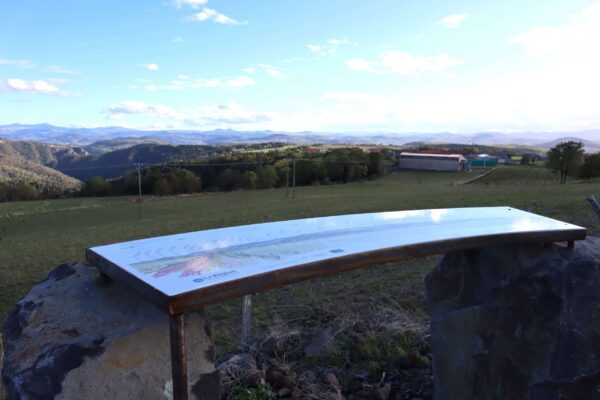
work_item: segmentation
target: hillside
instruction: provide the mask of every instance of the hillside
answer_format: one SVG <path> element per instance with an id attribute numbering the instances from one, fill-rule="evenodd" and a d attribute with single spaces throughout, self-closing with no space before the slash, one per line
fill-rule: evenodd
<path id="1" fill-rule="evenodd" d="M 0 139 L 0 182 L 5 183 L 23 182 L 31 184 L 39 189 L 48 190 L 52 192 L 59 193 L 80 187 L 81 181 L 60 172 L 53 168 L 61 162 L 77 159 L 88 154 L 85 150 L 80 148 L 62 145 L 58 145 L 26 141 L 20 141 Z"/>
<path id="2" fill-rule="evenodd" d="M 141 144 L 155 144 L 166 145 L 168 143 L 160 139 L 152 137 L 122 137 L 124 138 L 119 138 L 103 140 L 98 141 L 84 147 L 87 152 L 93 155 L 98 155 L 100 154 L 131 147 Z"/>
<path id="3" fill-rule="evenodd" d="M 549 148 L 553 147 L 562 142 L 573 141 L 578 142 L 582 142 L 585 147 L 585 151 L 589 153 L 596 152 L 600 151 L 600 142 L 588 140 L 583 139 L 579 137 L 563 137 L 550 141 L 539 144 L 541 146 Z"/>
<path id="4" fill-rule="evenodd" d="M 0 154 L 0 183 L 5 183 L 22 182 L 31 184 L 40 189 L 45 189 L 54 192 L 62 192 L 75 189 L 81 185 L 80 181 L 72 177 L 66 175 L 56 170 L 28 160 L 26 158 L 16 155 L 6 155 Z"/>
<path id="5" fill-rule="evenodd" d="M 139 144 L 134 146 L 96 155 L 88 155 L 77 158 L 64 158 L 58 162 L 56 169 L 81 180 L 86 180 L 94 176 L 101 176 L 105 178 L 113 178 L 121 176 L 125 172 L 133 169 L 135 163 L 152 164 L 157 164 L 178 161 L 196 161 L 204 159 L 211 154 L 216 154 L 217 149 L 211 146 L 193 145 L 178 145 Z"/>
<path id="6" fill-rule="evenodd" d="M 22 157 L 30 162 L 48 166 L 53 166 L 58 164 L 62 160 L 79 157 L 87 155 L 86 151 L 80 147 L 34 142 L 35 141 L 14 140 L 4 139 L 0 138 L 0 155 L 9 156 Z"/>

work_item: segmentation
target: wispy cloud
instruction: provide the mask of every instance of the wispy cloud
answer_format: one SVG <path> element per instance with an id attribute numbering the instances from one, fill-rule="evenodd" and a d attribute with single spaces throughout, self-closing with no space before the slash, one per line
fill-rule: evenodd
<path id="1" fill-rule="evenodd" d="M 172 2 L 171 2 L 177 9 L 181 9 L 182 7 L 187 6 L 196 9 L 205 4 L 208 3 L 208 0 L 172 0 Z"/>
<path id="2" fill-rule="evenodd" d="M 239 21 L 223 14 L 213 9 L 207 8 L 205 7 L 198 13 L 191 15 L 187 19 L 191 21 L 203 22 L 208 21 L 212 21 L 219 24 L 230 25 L 244 25 L 248 23 L 245 21 Z"/>
<path id="3" fill-rule="evenodd" d="M 57 65 L 50 65 L 44 68 L 45 71 L 58 74 L 73 75 L 81 74 L 81 71 L 71 69 L 63 66 Z"/>
<path id="4" fill-rule="evenodd" d="M 4 65 L 5 66 L 12 66 L 23 69 L 31 69 L 36 67 L 36 64 L 26 59 L 6 59 L 0 58 L 0 66 Z"/>
<path id="5" fill-rule="evenodd" d="M 336 53 L 339 47 L 352 44 L 351 42 L 346 39 L 333 38 L 328 40 L 324 43 L 316 44 L 308 44 L 307 46 L 308 50 L 315 54 L 323 56 L 332 56 L 336 55 Z"/>
<path id="6" fill-rule="evenodd" d="M 445 53 L 441 53 L 434 57 L 418 55 L 413 55 L 409 53 L 390 50 L 380 54 L 378 60 L 352 59 L 345 62 L 350 69 L 379 74 L 384 74 L 388 73 L 409 76 L 416 76 L 425 73 L 442 73 L 449 69 L 457 66 L 463 64 L 462 61 L 453 58 Z"/>
<path id="7" fill-rule="evenodd" d="M 10 79 L 0 80 L 0 91 L 9 92 L 16 92 L 38 94 L 60 96 L 66 96 L 69 94 L 61 90 L 55 82 L 47 80 L 25 80 L 17 78 L 8 78 Z"/>
<path id="8" fill-rule="evenodd" d="M 171 41 L 174 43 L 183 43 L 184 41 L 184 40 L 181 36 L 178 36 L 174 37 Z"/>
<path id="9" fill-rule="evenodd" d="M 276 67 L 269 64 L 257 64 L 255 65 L 251 65 L 243 69 L 244 72 L 248 74 L 254 74 L 261 70 L 270 76 L 277 79 L 282 79 L 287 78 L 287 75 L 280 69 Z"/>
<path id="10" fill-rule="evenodd" d="M 154 63 L 150 63 L 146 64 L 138 64 L 141 66 L 150 71 L 157 71 L 160 69 L 158 64 Z"/>
<path id="11" fill-rule="evenodd" d="M 380 103 L 384 102 L 385 98 L 383 96 L 370 93 L 362 92 L 331 92 L 323 94 L 323 97 L 328 100 L 341 101 L 345 102 L 368 103 L 372 104 L 376 103 Z"/>
<path id="12" fill-rule="evenodd" d="M 255 81 L 251 78 L 246 76 L 238 76 L 222 79 L 221 78 L 207 79 L 200 78 L 196 79 L 191 79 L 185 75 L 179 75 L 177 79 L 172 80 L 166 84 L 158 84 L 158 85 L 149 83 L 140 87 L 134 85 L 131 89 L 137 89 L 142 88 L 148 91 L 171 91 L 197 89 L 217 88 L 234 89 L 239 89 L 245 87 L 254 85 Z"/>
<path id="13" fill-rule="evenodd" d="M 274 114 L 262 112 L 256 112 L 248 110 L 237 103 L 231 102 L 213 106 L 202 106 L 180 109 L 176 109 L 170 106 L 159 104 L 150 104 L 140 101 L 132 100 L 128 100 L 119 103 L 113 104 L 103 110 L 108 119 L 124 119 L 129 116 L 138 115 L 146 116 L 161 120 L 166 123 L 177 124 L 183 125 L 189 127 L 211 127 L 237 125 L 269 121 L 274 117 Z"/>
<path id="14" fill-rule="evenodd" d="M 452 14 L 444 17 L 437 22 L 441 24 L 442 24 L 449 28 L 458 28 L 464 21 L 469 15 L 466 13 L 461 13 L 459 14 Z"/>

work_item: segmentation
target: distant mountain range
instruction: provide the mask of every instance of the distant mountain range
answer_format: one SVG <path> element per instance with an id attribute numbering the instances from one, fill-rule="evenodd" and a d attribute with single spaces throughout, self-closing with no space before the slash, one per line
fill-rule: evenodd
<path id="1" fill-rule="evenodd" d="M 87 150 L 96 154 L 107 149 L 123 148 L 132 143 L 191 144 L 215 145 L 230 144 L 248 144 L 270 142 L 276 142 L 292 144 L 354 144 L 401 145 L 413 142 L 436 143 L 461 143 L 465 144 L 500 145 L 513 144 L 546 147 L 545 144 L 563 137 L 573 137 L 587 141 L 592 151 L 600 150 L 600 129 L 566 133 L 544 132 L 526 132 L 509 134 L 498 132 L 482 132 L 470 134 L 460 134 L 444 132 L 434 133 L 340 133 L 296 132 L 216 130 L 208 131 L 165 130 L 138 130 L 119 127 L 84 128 L 67 128 L 44 124 L 30 125 L 12 124 L 0 126 L 0 137 L 16 140 L 25 140 L 76 146 L 86 146 L 101 141 L 106 143 Z M 99 149 L 102 145 L 106 149 Z"/>
<path id="2" fill-rule="evenodd" d="M 498 151 L 535 151 L 541 152 L 561 142 L 569 140 L 583 141 L 587 152 L 600 152 L 600 130 L 590 130 L 564 136 L 542 132 L 523 133 L 518 135 L 493 132 L 483 132 L 468 135 L 449 133 L 413 134 L 330 134 L 310 132 L 293 133 L 264 131 L 241 132 L 230 130 L 198 131 L 178 131 L 174 130 L 144 131 L 117 127 L 97 128 L 63 128 L 45 124 L 39 125 L 26 125 L 15 124 L 0 126 L 0 182 L 13 181 L 25 181 L 34 183 L 38 186 L 48 186 L 68 189 L 76 187 L 81 183 L 77 180 L 86 180 L 93 176 L 108 178 L 117 177 L 130 170 L 136 162 L 148 164 L 181 161 L 200 160 L 223 151 L 222 145 L 256 145 L 260 143 L 277 143 L 303 145 L 329 144 L 418 146 L 440 144 L 462 149 L 464 145 L 495 146 Z"/>

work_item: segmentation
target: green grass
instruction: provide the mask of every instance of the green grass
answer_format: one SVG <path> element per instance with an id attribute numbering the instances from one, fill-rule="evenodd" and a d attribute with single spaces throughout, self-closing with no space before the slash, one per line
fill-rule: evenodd
<path id="1" fill-rule="evenodd" d="M 494 185 L 498 184 L 505 185 L 528 185 L 533 184 L 537 185 L 542 184 L 546 184 L 553 185 L 559 183 L 558 176 L 542 165 L 537 165 L 501 165 L 491 173 L 482 178 L 472 183 L 474 184 L 483 185 Z"/>
<path id="2" fill-rule="evenodd" d="M 17 217 L 10 220 L 0 219 L 0 226 L 6 225 L 0 245 L 0 315 L 5 315 L 17 300 L 59 263 L 83 261 L 86 247 L 135 239 L 211 228 L 306 217 L 390 210 L 480 206 L 509 205 L 588 227 L 593 235 L 600 232 L 597 219 L 584 198 L 591 193 L 600 194 L 600 183 L 571 182 L 560 186 L 542 169 L 515 166 L 503 167 L 474 184 L 458 185 L 474 176 L 472 174 L 403 172 L 373 181 L 343 185 L 306 187 L 298 188 L 295 200 L 285 200 L 285 189 L 226 193 L 156 199 L 145 199 L 143 220 L 138 219 L 138 206 L 131 198 L 71 199 L 0 204 L 0 215 L 16 213 Z M 294 319 L 305 318 L 316 309 L 329 311 L 332 315 L 361 314 L 370 309 L 377 313 L 383 307 L 390 313 L 400 310 L 414 313 L 417 319 L 424 318 L 421 280 L 435 262 L 435 257 L 359 270 L 320 280 L 293 285 L 257 295 L 253 306 L 255 330 L 259 335 L 272 328 L 275 314 L 293 324 Z M 239 300 L 208 308 L 221 354 L 232 349 L 239 337 Z"/>

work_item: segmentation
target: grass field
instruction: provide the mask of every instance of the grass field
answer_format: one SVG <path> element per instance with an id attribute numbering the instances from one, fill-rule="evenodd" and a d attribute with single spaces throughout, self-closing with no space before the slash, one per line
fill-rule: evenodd
<path id="1" fill-rule="evenodd" d="M 501 166 L 489 174 L 476 181 L 477 184 L 492 184 L 515 185 L 535 185 L 546 184 L 553 185 L 558 183 L 558 179 L 557 175 L 553 173 L 542 165 L 528 165 L 524 166 L 518 165 L 509 165 L 505 166 Z"/>
<path id="2" fill-rule="evenodd" d="M 509 205 L 588 227 L 591 234 L 600 234 L 600 225 L 584 198 L 593 192 L 600 196 L 600 182 L 585 183 L 573 182 L 560 186 L 546 170 L 538 167 L 500 167 L 494 172 L 472 184 L 462 185 L 473 174 L 401 172 L 373 181 L 343 185 L 297 188 L 296 200 L 285 200 L 285 189 L 238 192 L 154 199 L 145 199 L 143 220 L 138 218 L 138 206 L 131 198 L 85 198 L 0 204 L 0 215 L 11 213 L 17 216 L 10 219 L 0 219 L 0 225 L 5 227 L 0 244 L 0 315 L 5 315 L 18 299 L 26 293 L 34 282 L 44 278 L 49 270 L 63 262 L 84 261 L 84 249 L 91 246 L 148 237 L 219 227 L 305 217 L 390 210 L 503 205 Z M 317 302 L 325 314 L 351 319 L 350 315 L 375 310 L 393 320 L 400 310 L 412 314 L 417 322 L 426 320 L 421 297 L 422 287 L 421 280 L 435 262 L 435 257 L 356 271 L 316 281 L 290 286 L 258 295 L 254 303 L 254 323 L 257 332 L 265 332 L 282 321 L 294 321 L 299 314 L 314 312 L 307 305 Z M 239 301 L 208 308 L 221 354 L 229 349 L 239 336 Z"/>

